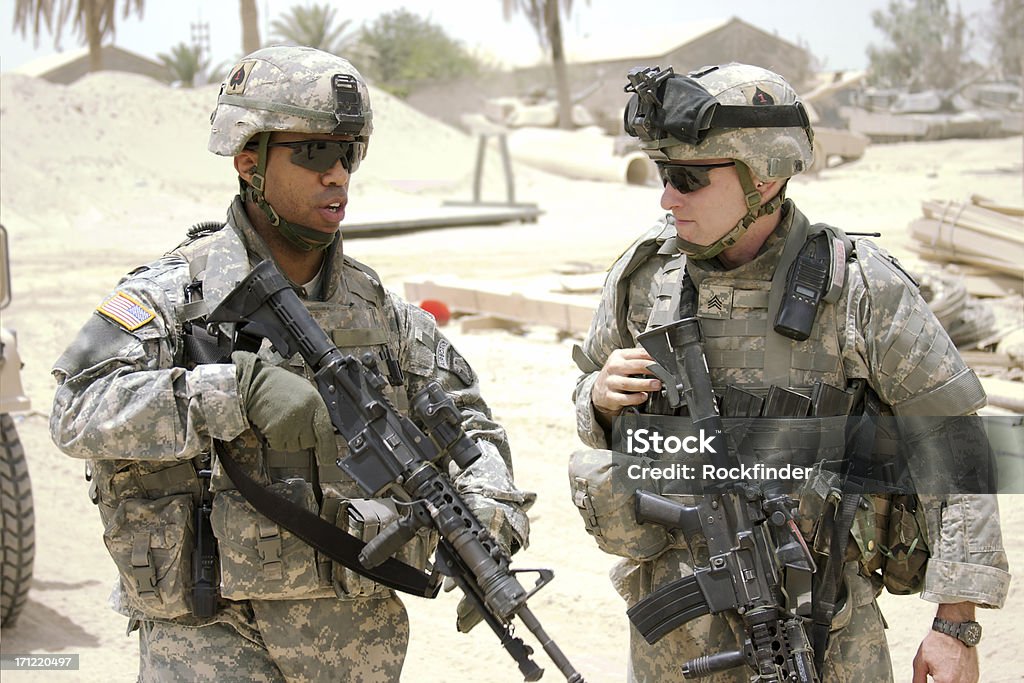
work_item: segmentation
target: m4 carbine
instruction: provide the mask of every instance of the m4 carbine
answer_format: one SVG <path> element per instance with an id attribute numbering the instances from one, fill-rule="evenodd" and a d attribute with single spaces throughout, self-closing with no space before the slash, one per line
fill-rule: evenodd
<path id="1" fill-rule="evenodd" d="M 461 588 L 513 658 L 527 681 L 538 681 L 544 672 L 530 657 L 534 650 L 513 634 L 512 619 L 517 616 L 537 638 L 545 651 L 570 683 L 584 682 L 526 604 L 529 598 L 554 577 L 550 570 L 512 570 L 508 553 L 492 538 L 438 467 L 437 461 L 447 454 L 463 470 L 481 456 L 481 449 L 461 428 L 462 417 L 451 399 L 435 381 L 411 399 L 411 412 L 419 424 L 398 412 L 382 391 L 387 382 L 368 353 L 361 361 L 342 353 L 319 326 L 272 261 L 260 263 L 209 316 L 207 323 L 234 323 L 234 345 L 255 347 L 264 338 L 286 359 L 298 352 L 312 371 L 335 428 L 348 442 L 348 454 L 337 463 L 360 487 L 366 495 L 375 497 L 389 493 L 410 510 L 409 514 L 385 530 L 362 549 L 358 558 L 367 569 L 381 564 L 425 526 L 434 525 L 440 536 L 435 559 L 435 571 L 450 577 Z M 529 592 L 519 581 L 516 573 L 533 572 L 540 577 Z"/>
<path id="2" fill-rule="evenodd" d="M 741 650 L 704 655 L 682 665 L 685 678 L 697 678 L 744 664 L 754 671 L 751 681 L 818 683 L 813 654 L 803 619 L 810 610 L 809 594 L 815 563 L 794 522 L 795 500 L 780 494 L 767 495 L 755 484 L 723 480 L 707 486 L 696 505 L 687 506 L 646 491 L 636 492 L 636 521 L 657 523 L 682 532 L 695 556 L 695 574 L 660 587 L 627 611 L 630 620 L 651 645 L 675 628 L 705 614 L 731 612 L 739 617 L 744 633 Z M 703 349 L 699 320 L 692 317 L 645 332 L 637 339 L 657 363 L 650 369 L 664 383 L 666 397 L 674 408 L 686 403 L 694 426 L 710 436 L 713 447 L 708 451 L 717 470 L 739 464 L 735 456 L 730 456 Z"/>

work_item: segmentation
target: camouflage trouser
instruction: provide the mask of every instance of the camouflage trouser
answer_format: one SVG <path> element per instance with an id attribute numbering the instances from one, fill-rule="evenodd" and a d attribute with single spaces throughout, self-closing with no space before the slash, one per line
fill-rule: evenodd
<path id="1" fill-rule="evenodd" d="M 856 564 L 847 565 L 846 579 L 848 594 L 835 618 L 823 671 L 818 672 L 822 683 L 892 683 L 893 676 L 882 616 L 874 600 L 875 592 L 870 580 L 856 574 Z M 683 683 L 682 664 L 701 655 L 738 649 L 738 641 L 727 620 L 723 616 L 709 615 L 691 621 L 671 632 L 653 645 L 649 645 L 635 628 L 630 625 L 630 655 L 627 679 L 631 683 Z M 659 565 L 665 558 L 688 559 L 686 551 L 670 551 L 653 562 L 636 565 L 634 571 L 619 573 L 617 587 L 631 605 L 650 591 L 652 573 L 659 573 Z M 753 672 L 743 667 L 699 679 L 708 683 L 748 683 Z M 653 586 L 661 586 L 666 581 L 658 580 Z"/>
<path id="2" fill-rule="evenodd" d="M 171 622 L 143 621 L 140 625 L 140 682 L 215 680 L 219 683 L 306 681 L 350 681 L 354 683 L 398 682 L 407 648 L 409 629 L 405 608 L 397 597 L 389 597 L 352 600 L 323 599 L 305 600 L 250 601 L 251 611 L 241 604 L 230 624 L 221 622 L 201 627 L 193 627 Z"/>

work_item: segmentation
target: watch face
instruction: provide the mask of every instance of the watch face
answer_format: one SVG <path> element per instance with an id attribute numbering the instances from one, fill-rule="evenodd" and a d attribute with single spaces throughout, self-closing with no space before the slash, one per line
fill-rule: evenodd
<path id="1" fill-rule="evenodd" d="M 976 645 L 980 642 L 982 629 L 978 623 L 968 623 L 963 626 L 960 638 L 964 643 L 972 646 Z"/>

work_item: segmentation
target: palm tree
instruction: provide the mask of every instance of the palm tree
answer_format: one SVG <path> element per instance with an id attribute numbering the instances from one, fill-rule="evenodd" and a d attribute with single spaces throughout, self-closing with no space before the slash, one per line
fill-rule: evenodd
<path id="1" fill-rule="evenodd" d="M 88 45 L 90 71 L 102 70 L 102 43 L 105 38 L 114 38 L 117 0 L 17 0 L 15 8 L 14 28 L 20 31 L 23 37 L 27 36 L 30 24 L 36 46 L 44 24 L 47 32 L 54 35 L 54 45 L 59 50 L 63 30 L 66 24 L 73 21 L 73 28 L 80 40 Z M 141 19 L 144 9 L 145 0 L 124 0 L 122 18 L 127 18 L 133 8 Z"/>
<path id="2" fill-rule="evenodd" d="M 156 56 L 168 70 L 172 82 L 176 81 L 185 87 L 195 87 L 197 79 L 207 83 L 210 64 L 209 58 L 203 57 L 203 50 L 198 46 L 181 42 L 171 48 L 171 53 L 161 53 Z"/>
<path id="3" fill-rule="evenodd" d="M 571 13 L 572 0 L 502 0 L 503 13 L 507 22 L 516 11 L 524 14 L 537 34 L 542 48 L 550 51 L 554 70 L 558 103 L 558 114 L 559 128 L 572 129 L 572 106 L 562 36 L 560 10 L 564 9 L 567 16 Z"/>
<path id="4" fill-rule="evenodd" d="M 272 40 L 299 45 L 313 47 L 334 54 L 340 54 L 351 41 L 352 35 L 343 35 L 351 22 L 347 19 L 335 26 L 336 9 L 327 4 L 292 7 L 291 11 L 271 23 Z"/>
<path id="5" fill-rule="evenodd" d="M 260 45 L 260 38 L 258 22 L 258 14 L 256 0 L 240 0 L 240 12 L 242 31 L 242 44 L 243 54 L 247 55 L 259 49 Z"/>

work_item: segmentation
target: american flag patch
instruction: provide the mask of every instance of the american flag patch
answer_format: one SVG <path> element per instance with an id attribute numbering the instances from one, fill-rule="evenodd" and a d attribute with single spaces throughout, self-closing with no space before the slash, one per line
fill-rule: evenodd
<path id="1" fill-rule="evenodd" d="M 131 331 L 138 329 L 155 318 L 154 313 L 123 292 L 118 292 L 98 306 L 97 311 Z"/>

